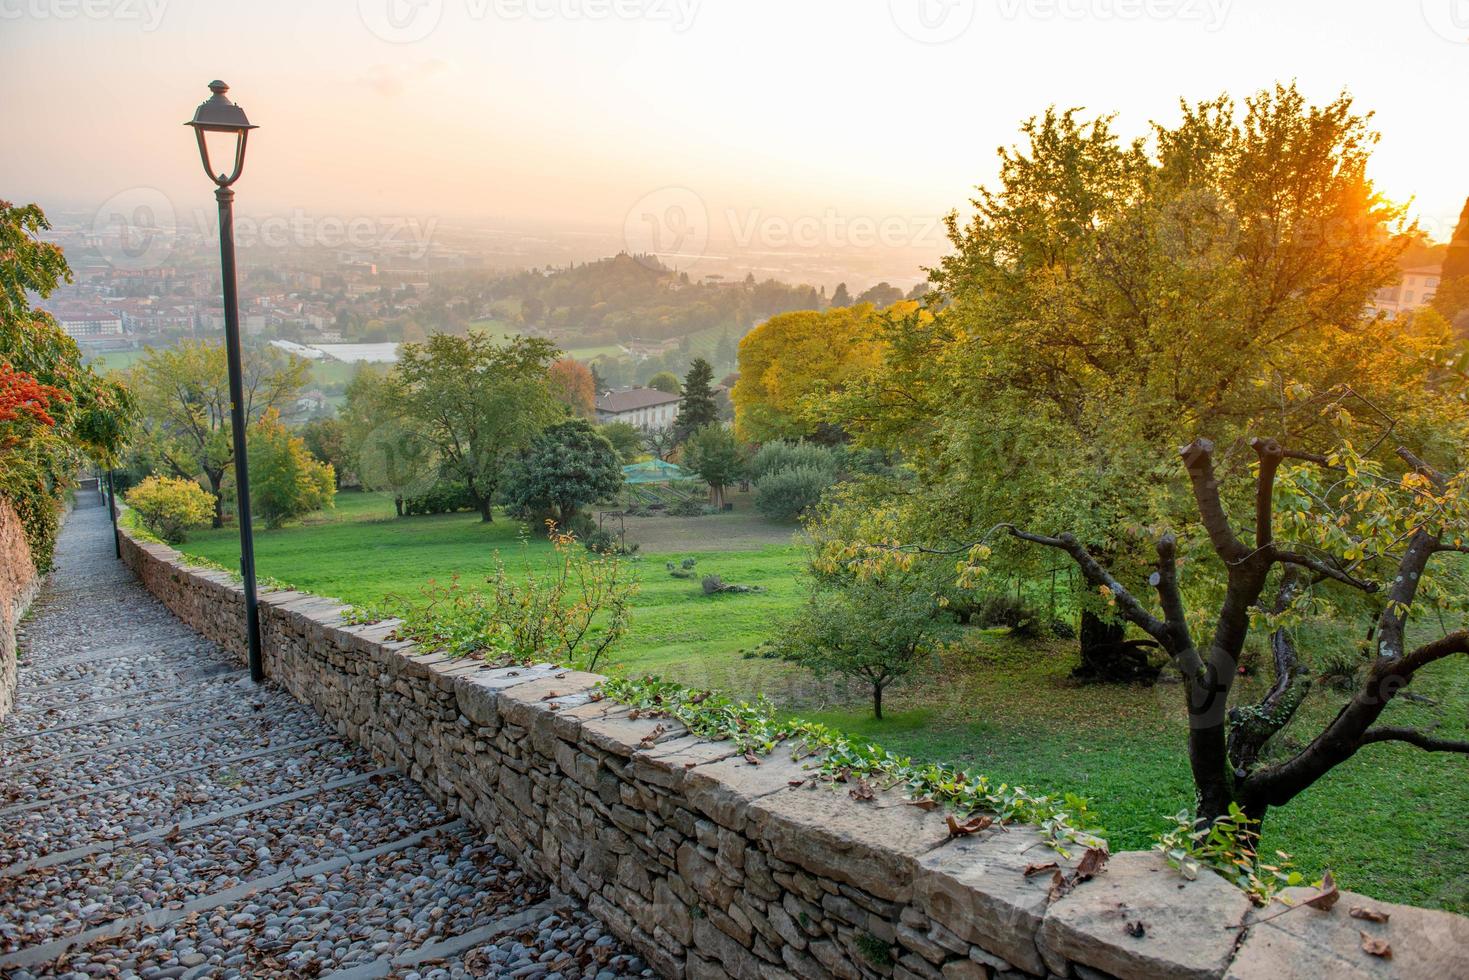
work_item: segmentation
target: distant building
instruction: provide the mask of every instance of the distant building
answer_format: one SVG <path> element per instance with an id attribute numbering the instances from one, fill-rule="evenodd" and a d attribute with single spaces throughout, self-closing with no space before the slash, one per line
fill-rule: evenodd
<path id="1" fill-rule="evenodd" d="M 1379 290 L 1373 302 L 1373 308 L 1393 317 L 1428 306 L 1434 297 L 1441 279 L 1441 265 L 1416 267 L 1405 271 L 1398 286 Z"/>
<path id="2" fill-rule="evenodd" d="M 605 392 L 596 402 L 596 414 L 598 423 L 627 422 L 641 429 L 661 431 L 670 427 L 677 417 L 680 396 L 649 388 L 635 387 Z"/>
<path id="3" fill-rule="evenodd" d="M 123 336 L 124 332 L 123 319 L 119 316 L 108 313 L 82 314 L 57 316 L 57 321 L 67 335 L 77 340 L 94 338 Z"/>

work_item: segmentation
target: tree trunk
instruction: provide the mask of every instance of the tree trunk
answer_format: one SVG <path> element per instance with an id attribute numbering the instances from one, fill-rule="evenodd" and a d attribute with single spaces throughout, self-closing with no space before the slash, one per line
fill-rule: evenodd
<path id="1" fill-rule="evenodd" d="M 710 484 L 710 494 L 711 504 L 717 508 L 722 508 L 723 504 L 723 489 L 722 485 Z"/>
<path id="2" fill-rule="evenodd" d="M 493 508 L 492 499 L 488 496 L 476 499 L 476 501 L 483 523 L 493 523 L 493 516 L 492 512 Z"/>
<path id="3" fill-rule="evenodd" d="M 875 720 L 883 720 L 882 706 L 883 688 L 881 684 L 874 684 L 873 689 L 873 707 Z"/>
<path id="4" fill-rule="evenodd" d="M 218 475 L 206 471 L 205 475 L 209 481 L 214 495 L 214 513 L 212 519 L 212 527 L 217 529 L 224 527 L 224 518 L 222 484 L 223 476 L 222 472 Z"/>
<path id="5" fill-rule="evenodd" d="M 394 504 L 397 517 L 404 517 L 404 498 L 400 495 L 394 495 Z"/>
<path id="6" fill-rule="evenodd" d="M 1148 652 L 1158 645 L 1150 640 L 1130 641 L 1125 638 L 1125 624 L 1121 622 L 1110 622 L 1085 609 L 1081 614 L 1079 641 L 1080 665 L 1073 673 L 1074 678 L 1091 683 L 1153 683 L 1162 669 L 1151 663 Z"/>

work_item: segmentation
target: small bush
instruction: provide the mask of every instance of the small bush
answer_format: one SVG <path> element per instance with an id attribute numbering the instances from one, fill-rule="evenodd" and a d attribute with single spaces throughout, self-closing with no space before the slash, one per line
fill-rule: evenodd
<path id="1" fill-rule="evenodd" d="M 149 476 L 125 495 L 126 502 L 138 515 L 145 528 L 170 544 L 178 544 L 187 541 L 188 530 L 208 526 L 213 520 L 215 497 L 193 481 L 169 477 Z"/>
<path id="2" fill-rule="evenodd" d="M 670 561 L 666 563 L 667 569 L 672 577 L 683 579 L 689 579 L 694 577 L 694 569 L 697 563 L 697 559 L 690 557 L 684 559 L 677 565 Z"/>
<path id="3" fill-rule="evenodd" d="M 1040 618 L 1039 614 L 1022 600 L 1009 593 L 1001 593 L 983 597 L 970 620 L 977 625 L 989 627 L 1006 627 L 1014 631 L 1033 631 Z"/>
<path id="4" fill-rule="evenodd" d="M 1318 666 L 1318 675 L 1321 682 L 1332 689 L 1348 693 L 1356 688 L 1359 675 L 1365 663 L 1361 651 L 1350 648 L 1344 649 L 1332 649 L 1321 656 Z"/>
<path id="5" fill-rule="evenodd" d="M 827 483 L 833 482 L 842 468 L 843 454 L 840 450 L 812 443 L 775 441 L 767 443 L 756 452 L 748 467 L 748 477 L 757 484 L 762 480 L 777 473 L 799 468 L 812 468 L 828 474 Z"/>
<path id="6" fill-rule="evenodd" d="M 441 514 L 476 509 L 476 504 L 465 484 L 451 481 L 440 481 L 421 495 L 405 498 L 404 503 L 404 514 L 411 516 Z"/>
<path id="7" fill-rule="evenodd" d="M 686 517 L 698 517 L 711 515 L 717 512 L 716 508 L 695 497 L 688 497 L 680 500 L 668 508 L 666 512 L 669 516 Z"/>
<path id="8" fill-rule="evenodd" d="M 764 516 L 773 520 L 794 520 L 819 502 L 824 492 L 834 482 L 834 472 L 804 465 L 771 473 L 756 483 L 755 508 Z"/>
<path id="9" fill-rule="evenodd" d="M 629 556 L 635 554 L 639 548 L 638 543 L 625 544 L 614 534 L 610 530 L 603 528 L 595 528 L 581 539 L 587 550 L 597 554 Z"/>

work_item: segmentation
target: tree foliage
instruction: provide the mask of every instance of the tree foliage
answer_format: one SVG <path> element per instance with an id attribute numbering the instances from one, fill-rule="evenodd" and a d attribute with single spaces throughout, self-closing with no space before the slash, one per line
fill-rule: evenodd
<path id="1" fill-rule="evenodd" d="M 85 457 L 107 466 L 120 459 L 136 411 L 130 393 L 122 384 L 100 377 L 82 363 L 80 350 L 47 313 L 30 307 L 30 295 L 48 296 L 60 283 L 72 277 L 60 247 L 39 238 L 51 226 L 37 205 L 17 206 L 0 199 L 0 371 L 4 371 L 0 393 L 0 497 L 10 502 L 20 518 L 36 568 L 48 569 L 58 528 L 60 500 L 75 470 Z"/>
<path id="2" fill-rule="evenodd" d="M 838 585 L 819 585 L 801 612 L 785 629 L 777 646 L 783 656 L 822 675 L 837 674 L 861 679 L 871 690 L 874 718 L 883 719 L 883 694 L 891 684 L 914 674 L 933 659 L 935 645 L 952 634 L 952 618 L 943 610 L 938 596 L 919 575 L 893 570 L 883 575 L 851 579 Z"/>
<path id="3" fill-rule="evenodd" d="M 169 544 L 179 544 L 185 541 L 190 530 L 207 526 L 211 521 L 215 507 L 213 496 L 193 480 L 152 474 L 126 493 L 125 499 L 129 507 L 136 512 L 144 527 Z"/>
<path id="4" fill-rule="evenodd" d="M 695 473 L 710 486 L 710 502 L 716 507 L 723 506 L 725 489 L 731 484 L 743 478 L 746 471 L 745 455 L 738 441 L 729 429 L 716 422 L 695 431 L 684 445 L 683 466 Z"/>
<path id="5" fill-rule="evenodd" d="M 693 433 L 719 421 L 719 409 L 713 394 L 713 367 L 705 358 L 694 358 L 683 384 L 678 415 L 675 423 L 680 439 L 686 439 Z"/>
<path id="6" fill-rule="evenodd" d="M 610 443 L 586 420 L 574 419 L 553 425 L 539 434 L 519 456 L 506 474 L 504 496 L 507 505 L 532 520 L 549 519 L 562 531 L 576 530 L 581 507 L 614 496 L 622 487 L 623 477 L 620 458 Z"/>
<path id="7" fill-rule="evenodd" d="M 548 378 L 553 394 L 575 417 L 594 418 L 597 393 L 592 373 L 587 366 L 569 357 L 562 357 L 554 361 L 549 368 Z"/>
<path id="8" fill-rule="evenodd" d="M 884 346 L 877 336 L 879 318 L 871 306 L 838 307 L 823 312 L 805 311 L 774 316 L 750 332 L 739 344 L 739 379 L 732 392 L 736 429 L 742 441 L 761 442 L 777 439 L 794 439 L 816 434 L 829 414 L 820 401 L 843 391 L 852 380 L 868 375 L 881 361 Z M 916 305 L 899 306 L 898 313 L 916 313 Z"/>
<path id="9" fill-rule="evenodd" d="M 558 353 L 554 345 L 545 340 L 517 337 L 498 343 L 483 334 L 474 332 L 462 337 L 434 333 L 424 344 L 404 344 L 393 379 L 404 417 L 433 448 L 441 471 L 455 481 L 462 482 L 476 501 L 484 521 L 492 520 L 491 508 L 507 462 L 549 424 L 565 413 L 548 384 L 548 369 Z"/>
<path id="10" fill-rule="evenodd" d="M 227 353 L 221 344 L 186 339 L 173 348 L 149 349 L 128 373 L 129 385 L 135 390 L 148 441 L 153 443 L 154 454 L 174 476 L 187 480 L 203 476 L 215 498 L 214 527 L 223 525 L 223 487 L 234 463 Z M 308 379 L 309 363 L 270 346 L 243 350 L 244 411 L 248 427 L 272 410 L 279 411 L 290 406 Z"/>
<path id="11" fill-rule="evenodd" d="M 291 434 L 282 423 L 278 411 L 271 409 L 249 428 L 248 449 L 252 509 L 264 518 L 268 527 L 278 528 L 288 521 L 314 511 L 330 507 L 335 493 L 335 474 L 332 466 L 313 457 L 302 438 Z"/>

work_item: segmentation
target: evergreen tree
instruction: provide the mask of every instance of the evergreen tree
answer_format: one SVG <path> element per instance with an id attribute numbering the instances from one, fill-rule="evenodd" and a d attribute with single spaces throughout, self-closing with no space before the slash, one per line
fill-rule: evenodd
<path id="1" fill-rule="evenodd" d="M 846 282 L 839 283 L 832 295 L 830 303 L 830 307 L 846 307 L 852 305 L 852 300 Z"/>
<path id="2" fill-rule="evenodd" d="M 709 362 L 701 357 L 694 360 L 685 379 L 676 424 L 677 431 L 681 442 L 696 431 L 719 421 L 719 412 L 712 388 L 713 369 Z"/>

